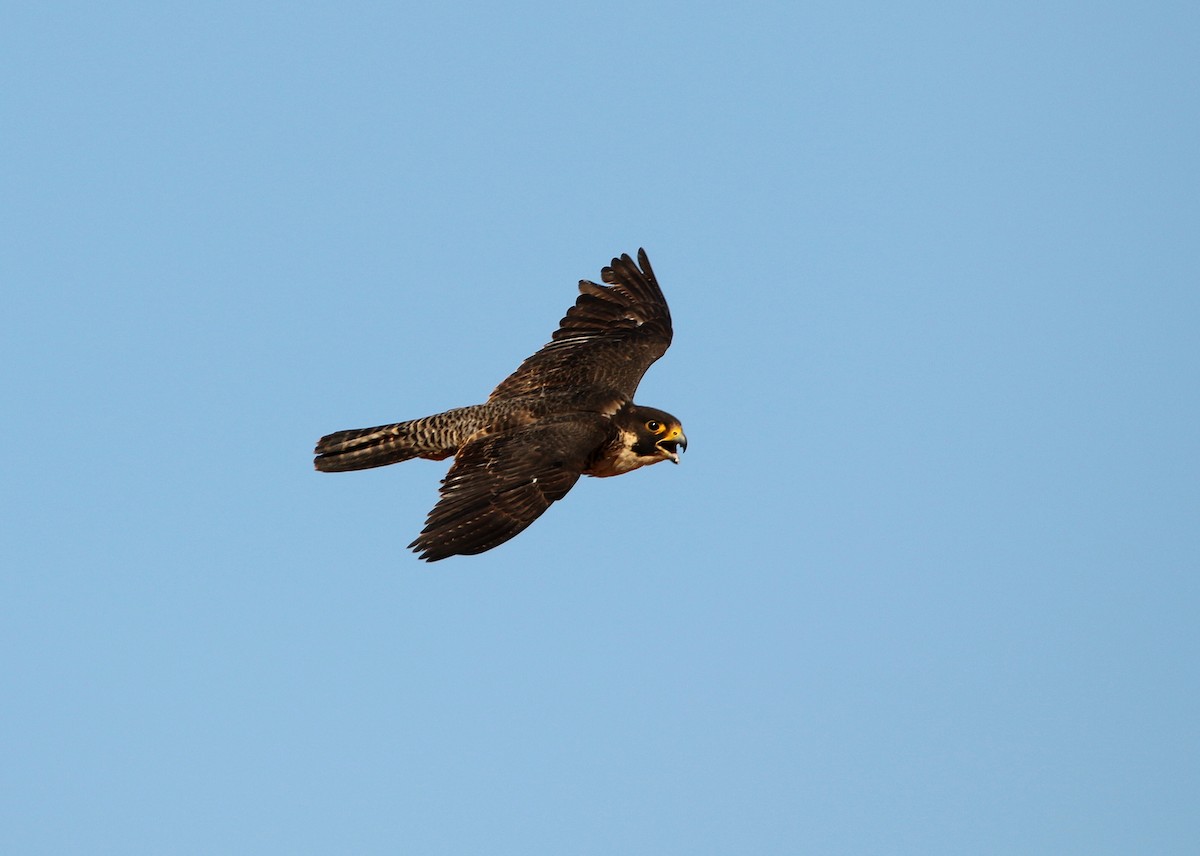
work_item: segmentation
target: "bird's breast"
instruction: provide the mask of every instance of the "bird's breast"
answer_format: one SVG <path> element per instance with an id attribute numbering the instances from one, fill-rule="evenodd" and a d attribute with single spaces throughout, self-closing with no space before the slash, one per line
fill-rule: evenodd
<path id="1" fill-rule="evenodd" d="M 632 448 L 638 437 L 631 432 L 621 431 L 614 442 L 607 446 L 592 465 L 584 473 L 588 475 L 598 477 L 609 477 L 623 474 L 654 462 L 654 458 L 648 458 L 637 453 Z"/>

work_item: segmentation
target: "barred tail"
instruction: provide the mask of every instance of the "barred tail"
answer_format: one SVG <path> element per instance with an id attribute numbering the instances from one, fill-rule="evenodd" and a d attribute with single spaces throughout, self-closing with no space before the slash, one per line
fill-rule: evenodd
<path id="1" fill-rule="evenodd" d="M 421 419 L 370 428 L 341 431 L 322 437 L 316 445 L 314 464 L 318 471 L 339 472 L 374 468 L 416 458 L 442 460 L 453 455 L 472 433 L 480 427 L 480 420 L 474 416 L 477 408 L 461 408 Z"/>
<path id="2" fill-rule="evenodd" d="M 342 431 L 322 437 L 316 445 L 314 465 L 319 471 L 338 472 L 371 468 L 399 462 L 419 456 L 420 452 L 414 449 L 404 430 L 407 422 L 373 428 Z"/>

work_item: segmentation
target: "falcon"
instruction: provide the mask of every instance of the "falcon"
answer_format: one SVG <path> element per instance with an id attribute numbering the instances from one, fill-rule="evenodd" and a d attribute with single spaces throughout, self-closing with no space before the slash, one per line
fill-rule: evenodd
<path id="1" fill-rule="evenodd" d="M 601 271 L 602 284 L 581 280 L 578 296 L 547 343 L 493 390 L 486 402 L 404 422 L 370 428 L 341 431 L 320 438 L 315 449 L 315 468 L 325 473 L 378 467 L 411 459 L 454 460 L 441 484 L 440 496 L 419 536 L 408 546 L 427 562 L 488 551 L 519 534 L 573 487 L 581 475 L 611 477 L 667 460 L 677 464 L 688 443 L 679 420 L 662 410 L 635 404 L 632 396 L 649 366 L 665 353 L 673 337 L 669 310 L 644 250 L 638 250 L 637 263 L 626 253 Z"/>

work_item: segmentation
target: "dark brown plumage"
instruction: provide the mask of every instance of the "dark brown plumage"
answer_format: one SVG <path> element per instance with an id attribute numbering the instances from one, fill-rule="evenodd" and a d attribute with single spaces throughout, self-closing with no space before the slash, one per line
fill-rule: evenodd
<path id="1" fill-rule="evenodd" d="M 669 310 L 643 249 L 638 252 L 638 264 L 624 254 L 602 270 L 603 285 L 584 280 L 579 283 L 580 294 L 548 342 L 496 388 L 485 403 L 396 424 L 334 433 L 322 438 L 316 446 L 315 468 L 328 472 L 368 469 L 418 457 L 437 460 L 455 458 L 440 488 L 440 497 L 418 538 L 410 546 L 428 561 L 484 552 L 515 536 L 570 490 L 581 475 L 613 476 L 664 460 L 677 462 L 687 440 L 677 419 L 662 411 L 633 404 L 633 395 L 647 368 L 666 351 L 673 337 Z"/>

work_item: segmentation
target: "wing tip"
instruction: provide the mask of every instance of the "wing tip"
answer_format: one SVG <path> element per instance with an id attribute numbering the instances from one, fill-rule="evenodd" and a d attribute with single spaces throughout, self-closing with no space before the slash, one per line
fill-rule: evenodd
<path id="1" fill-rule="evenodd" d="M 602 281 L 611 285 L 627 285 L 641 280 L 646 282 L 661 300 L 661 292 L 646 252 L 644 248 L 638 248 L 636 261 L 627 253 L 613 258 L 610 264 L 602 269 L 601 274 Z"/>

